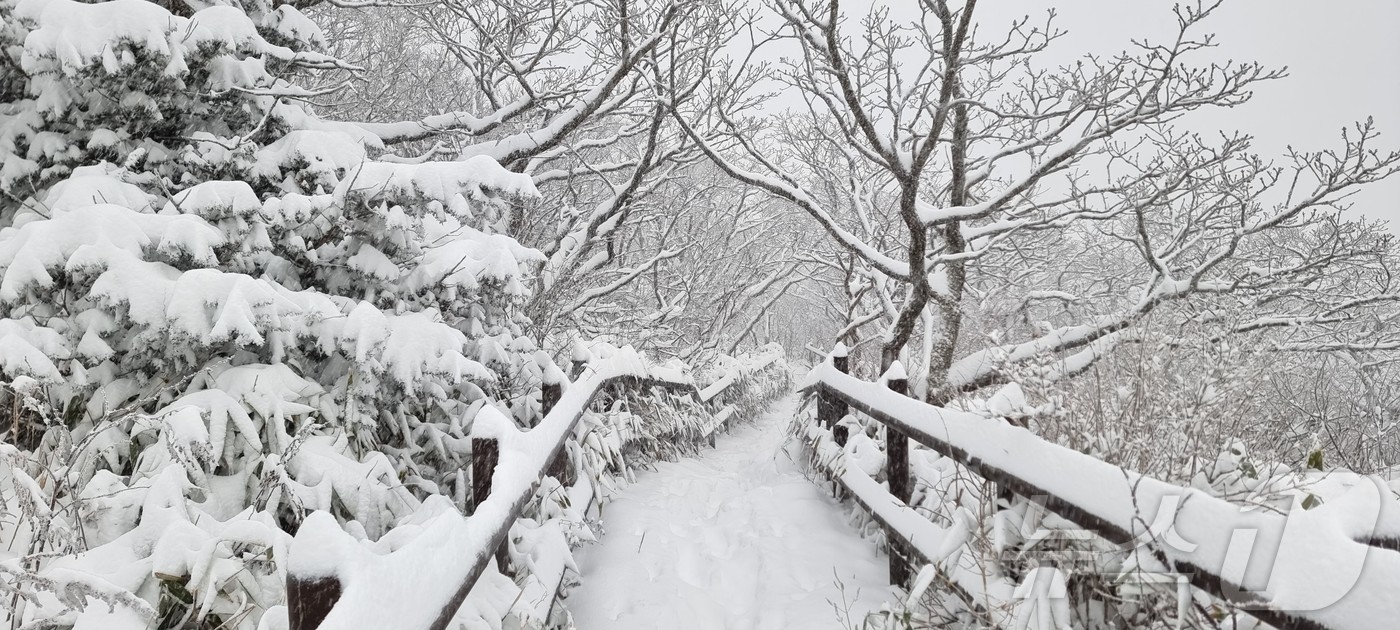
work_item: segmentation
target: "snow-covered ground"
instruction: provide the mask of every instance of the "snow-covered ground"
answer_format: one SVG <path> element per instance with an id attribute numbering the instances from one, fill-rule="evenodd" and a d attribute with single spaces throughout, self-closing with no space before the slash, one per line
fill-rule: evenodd
<path id="1" fill-rule="evenodd" d="M 794 395 L 780 401 L 754 425 L 745 425 L 719 438 L 717 448 L 694 459 L 658 464 L 656 471 L 644 473 L 602 512 L 606 532 L 599 544 L 579 550 L 583 582 L 566 600 L 580 630 L 664 628 L 717 630 L 858 628 L 865 613 L 892 599 L 885 556 L 846 523 L 846 511 L 806 477 L 785 444 L 785 429 L 792 417 L 798 398 Z"/>

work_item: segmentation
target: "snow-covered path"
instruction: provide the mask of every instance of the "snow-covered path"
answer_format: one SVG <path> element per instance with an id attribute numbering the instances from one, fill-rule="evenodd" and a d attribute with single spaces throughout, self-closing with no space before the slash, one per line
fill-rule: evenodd
<path id="1" fill-rule="evenodd" d="M 580 630 L 704 629 L 711 630 L 858 628 L 865 613 L 891 598 L 885 558 L 847 524 L 841 506 L 804 477 L 784 447 L 785 431 L 798 400 L 794 394 L 778 403 L 754 425 L 740 427 L 719 439 L 717 448 L 692 459 L 658 464 L 657 471 L 644 473 L 602 512 L 605 532 L 599 544 L 579 550 L 583 584 L 566 599 Z"/>

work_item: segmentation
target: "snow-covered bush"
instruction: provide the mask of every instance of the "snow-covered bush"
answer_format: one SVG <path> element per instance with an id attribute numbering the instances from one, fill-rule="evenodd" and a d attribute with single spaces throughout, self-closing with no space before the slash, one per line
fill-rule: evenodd
<path id="1" fill-rule="evenodd" d="M 604 399 L 599 409 L 585 414 L 583 425 L 592 427 L 581 441 L 585 458 L 592 463 L 585 467 L 610 493 L 615 487 L 611 477 L 631 479 L 633 470 L 659 460 L 670 460 L 694 452 L 710 442 L 711 434 L 724 428 L 716 425 L 716 418 L 728 425 L 754 421 L 774 401 L 789 390 L 791 374 L 780 347 L 771 345 L 737 357 L 719 356 L 701 375 L 697 385 L 718 385 L 724 389 L 714 398 L 703 402 L 690 392 L 658 389 L 620 389 Z"/>
<path id="2" fill-rule="evenodd" d="M 291 5 L 267 2 L 209 6 L 184 16 L 143 1 L 2 0 L 0 75 L 0 394 L 9 433 L 0 480 L 0 507 L 19 518 L 0 521 L 0 591 L 21 623 L 70 627 L 251 627 L 282 598 L 281 554 L 307 513 L 324 510 L 346 528 L 374 538 L 423 509 L 421 499 L 438 494 L 461 497 L 469 426 L 478 409 L 527 396 L 545 364 L 516 312 L 538 254 L 501 231 L 510 204 L 536 197 L 533 181 L 484 157 L 449 163 L 404 164 L 375 161 L 380 141 L 352 125 L 321 120 L 305 100 L 317 92 L 297 83 L 346 65 L 315 50 L 324 43 L 317 27 Z M 533 409 L 517 403 L 518 418 Z"/>
<path id="3" fill-rule="evenodd" d="M 649 447 L 674 439 L 662 456 L 693 450 L 703 441 L 702 430 L 717 401 L 701 406 L 694 401 L 689 367 L 673 364 L 653 365 L 629 347 L 617 348 L 599 342 L 591 349 L 600 362 L 584 369 L 609 369 L 626 365 L 622 388 L 601 392 L 606 399 L 587 409 L 566 447 L 566 475 L 541 478 L 521 513 L 503 512 L 503 503 L 477 505 L 485 521 L 473 524 L 444 497 L 430 497 L 420 509 L 377 540 L 360 530 L 340 527 L 326 512 L 314 513 L 297 534 L 288 569 L 300 579 L 335 578 L 343 588 L 342 598 L 322 627 L 335 628 L 378 627 L 392 622 L 426 625 L 456 591 L 474 559 L 486 553 L 487 543 L 474 538 L 501 521 L 511 523 L 504 544 L 510 578 L 489 560 L 450 623 L 470 627 L 570 627 L 567 607 L 555 605 L 556 587 L 572 585 L 578 573 L 570 549 L 596 539 L 596 523 L 592 518 L 637 468 L 651 463 Z M 526 464 L 542 443 L 529 441 L 538 434 L 513 432 L 499 413 L 474 428 L 473 437 L 489 435 L 498 440 L 501 458 L 492 482 L 507 485 L 511 497 L 534 481 L 514 475 L 544 464 L 541 460 Z M 761 362 L 747 356 L 726 361 L 739 367 L 727 371 L 733 392 L 724 403 L 728 407 L 758 407 L 768 402 L 755 396 L 780 391 L 787 378 L 787 367 L 770 353 Z M 643 373 L 690 394 L 654 392 L 669 386 L 633 378 Z M 264 618 L 282 618 L 281 610 Z"/>

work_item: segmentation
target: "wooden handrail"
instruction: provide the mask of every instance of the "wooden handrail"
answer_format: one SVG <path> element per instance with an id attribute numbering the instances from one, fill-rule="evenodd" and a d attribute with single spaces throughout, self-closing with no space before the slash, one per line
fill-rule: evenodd
<path id="1" fill-rule="evenodd" d="M 486 519 L 484 529 L 491 533 L 482 540 L 468 540 L 469 554 L 463 561 L 466 570 L 456 578 L 458 586 L 426 629 L 445 630 L 494 556 L 504 565 L 504 546 L 511 526 L 528 505 L 542 476 L 559 469 L 565 444 L 583 415 L 600 393 L 617 384 L 632 390 L 658 389 L 702 399 L 694 383 L 674 378 L 673 370 L 652 370 L 633 356 L 574 366 L 575 382 L 563 388 L 563 383 L 547 383 L 542 393 L 543 416 L 536 426 L 518 436 L 527 446 L 518 452 L 502 448 L 492 430 L 503 430 L 498 426 L 479 432 L 473 428 L 475 509 L 470 520 Z M 338 627 L 355 627 L 353 619 L 335 619 L 336 605 L 349 587 L 333 575 L 297 575 L 294 563 L 287 577 L 290 630 L 317 630 L 328 618 Z M 497 479 L 493 472 L 509 457 L 515 469 L 529 473 Z M 767 357 L 755 370 L 771 365 L 778 357 Z M 405 622 L 403 630 L 419 630 L 417 623 Z M 734 377 L 720 391 L 742 380 Z M 445 576 L 435 575 L 424 579 L 441 580 Z M 482 414 L 495 413 L 487 406 Z M 478 424 L 492 424 L 479 418 Z"/>
<path id="2" fill-rule="evenodd" d="M 1066 447 L 1042 440 L 1026 429 L 999 423 L 981 416 L 932 406 L 855 378 L 828 362 L 814 369 L 801 389 L 818 394 L 828 408 L 836 403 L 857 410 L 1011 491 L 1043 503 L 1045 508 L 1116 544 L 1144 543 L 1160 563 L 1187 577 L 1192 585 L 1216 597 L 1241 605 L 1252 615 L 1281 629 L 1364 630 L 1375 619 L 1400 619 L 1400 599 L 1392 596 L 1400 581 L 1400 552 L 1366 543 L 1387 538 L 1348 520 L 1346 525 L 1358 530 L 1353 538 L 1339 534 L 1339 528 L 1309 527 L 1305 532 L 1312 544 L 1293 553 L 1322 554 L 1320 559 L 1309 558 L 1307 583 L 1330 584 L 1352 580 L 1356 583 L 1334 603 L 1316 610 L 1290 610 L 1273 602 L 1278 584 L 1266 583 L 1251 594 L 1235 581 L 1246 572 L 1256 588 L 1260 569 L 1229 566 L 1231 548 L 1212 543 L 1237 531 L 1251 532 L 1259 542 L 1247 551 L 1268 552 L 1271 543 L 1280 554 L 1290 553 L 1285 544 L 1302 538 L 1287 528 L 1289 515 L 1246 510 L 1194 489 L 1181 487 L 1125 470 Z M 1388 493 L 1382 493 L 1373 526 L 1386 527 L 1398 508 Z M 1191 542 L 1191 549 L 1180 549 L 1156 539 L 1169 530 Z M 1364 553 L 1364 563 L 1340 568 L 1327 560 L 1337 557 L 1351 557 Z M 1045 483 L 1053 478 L 1071 478 L 1067 484 Z M 820 422 L 829 427 L 836 421 L 828 416 Z M 1273 564 L 1261 568 L 1266 581 Z M 887 493 L 880 500 L 899 501 Z"/>

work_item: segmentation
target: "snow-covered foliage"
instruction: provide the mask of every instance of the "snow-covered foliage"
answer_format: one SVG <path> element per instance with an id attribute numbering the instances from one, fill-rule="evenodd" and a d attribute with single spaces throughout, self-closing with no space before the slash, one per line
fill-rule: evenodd
<path id="1" fill-rule="evenodd" d="M 574 339 L 610 336 L 649 353 L 705 363 L 716 354 L 735 354 L 754 331 L 773 339 L 766 314 L 780 296 L 794 294 L 801 270 L 812 266 L 798 255 L 810 247 L 813 232 L 781 202 L 726 182 L 665 113 L 675 104 L 659 89 L 639 89 L 653 81 L 652 67 L 668 67 L 668 90 L 701 89 L 725 40 L 733 36 L 736 12 L 728 4 L 691 0 L 669 3 L 578 2 L 570 0 L 517 0 L 506 4 L 452 0 L 413 6 L 318 11 L 333 49 L 362 68 L 351 85 L 324 105 L 328 115 L 358 121 L 404 159 L 415 160 L 443 154 L 492 155 L 509 168 L 535 176 L 542 202 L 518 209 L 511 234 L 548 257 L 534 280 L 526 311 L 548 345 L 566 345 Z"/>
<path id="2" fill-rule="evenodd" d="M 541 255 L 503 232 L 510 206 L 538 195 L 530 177 L 507 171 L 490 158 L 410 165 L 375 161 L 380 140 L 351 125 L 323 120 L 306 104 L 308 71 L 347 67 L 316 50 L 325 43 L 317 27 L 290 4 L 212 5 L 182 16 L 146 1 L 6 0 L 3 5 L 0 132 L 0 391 L 9 430 L 0 493 L 7 514 L 23 513 L 0 524 L 6 605 L 23 623 L 79 627 L 170 627 L 190 623 L 251 629 L 281 598 L 282 552 L 307 513 L 317 511 L 372 539 L 424 509 L 425 497 L 463 495 L 459 472 L 469 455 L 464 432 L 485 405 L 508 412 L 552 364 L 524 334 L 518 307 Z M 534 407 L 516 404 L 518 420 Z"/>
<path id="3" fill-rule="evenodd" d="M 770 403 L 786 392 L 789 386 L 789 372 L 781 347 L 771 345 L 737 357 L 721 356 L 699 376 L 699 383 L 709 383 L 699 390 L 699 396 L 683 392 L 621 390 L 605 399 L 600 412 L 585 414 L 583 425 L 598 427 L 602 430 L 587 430 L 581 442 L 583 459 L 594 463 L 587 467 L 608 494 L 616 489 L 615 483 L 600 471 L 611 471 L 611 477 L 630 479 L 634 469 L 657 460 L 669 460 L 694 451 L 710 441 L 712 435 L 726 425 L 756 419 Z M 713 398 L 705 397 L 712 391 L 716 392 Z"/>
<path id="4" fill-rule="evenodd" d="M 912 493 L 907 507 L 891 507 L 884 447 L 889 429 L 862 413 L 853 412 L 839 421 L 851 433 L 843 448 L 808 413 L 795 419 L 791 429 L 807 447 L 814 467 L 837 478 L 861 499 L 852 520 L 887 547 L 885 524 L 900 531 L 929 562 L 916 578 L 909 598 L 881 613 L 874 627 L 1035 628 L 1265 628 L 1232 602 L 1196 589 L 1162 562 L 1193 562 L 1216 575 L 1246 576 L 1230 537 L 1243 527 L 1255 532 L 1280 530 L 1278 547 L 1268 547 L 1267 585 L 1256 576 L 1225 578 L 1252 581 L 1256 596 L 1281 610 L 1321 615 L 1322 608 L 1299 603 L 1311 597 L 1289 587 L 1321 570 L 1338 572 L 1336 581 L 1346 581 L 1346 560 L 1327 556 L 1347 552 L 1337 542 L 1366 548 L 1352 537 L 1383 536 L 1391 527 L 1376 516 L 1395 505 L 1400 480 L 1367 477 L 1326 465 L 1320 448 L 1295 467 L 1257 457 L 1240 440 L 1229 440 L 1176 487 L 1140 476 L 1136 471 L 1107 466 L 1024 432 L 1049 410 L 1028 403 L 1024 390 L 1013 383 L 960 411 L 913 414 L 915 401 L 877 389 L 887 400 L 874 406 L 904 419 L 922 416 L 924 431 L 949 441 L 974 461 L 1011 474 L 1081 506 L 1081 513 L 1138 534 L 1130 544 L 1117 544 L 1047 508 L 1046 496 L 1022 496 L 1000 487 L 953 459 L 915 443 L 909 454 Z M 1359 560 L 1349 576 L 1359 590 L 1385 588 L 1387 570 L 1372 565 L 1364 575 Z M 1365 621 L 1368 603 L 1354 598 L 1333 608 Z M 1359 529 L 1329 540 L 1323 531 L 1354 520 Z M 1340 585 L 1328 603 L 1339 601 L 1353 584 Z"/>
<path id="5" fill-rule="evenodd" d="M 571 385 L 554 413 L 532 431 L 522 433 L 504 425 L 501 414 L 490 414 L 473 429 L 473 436 L 497 439 L 502 457 L 492 477 L 492 494 L 466 518 L 444 497 L 431 497 L 418 512 L 375 541 L 354 528 L 341 529 L 330 515 L 318 512 L 298 531 L 288 568 L 299 579 L 335 578 L 344 590 L 339 604 L 321 628 L 383 627 L 394 624 L 416 627 L 427 625 L 457 589 L 478 557 L 487 564 L 452 621 L 471 628 L 495 626 L 534 628 L 569 622 L 566 608 L 554 606 L 556 589 L 580 573 L 569 550 L 594 539 L 593 508 L 608 500 L 637 467 L 648 465 L 653 458 L 697 449 L 706 438 L 707 409 L 694 400 L 694 388 L 679 393 L 653 392 L 668 386 L 633 383 L 607 392 L 591 409 L 581 407 L 596 388 L 614 379 L 647 379 L 684 388 L 692 383 L 688 367 L 673 363 L 653 365 L 629 347 L 618 348 L 599 342 L 589 350 L 596 362 L 581 367 L 587 374 Z M 726 404 L 747 409 L 759 408 L 787 390 L 788 370 L 777 347 L 759 355 L 729 359 L 726 373 L 733 383 L 725 391 Z M 566 475 L 536 480 L 531 471 L 543 469 L 552 437 L 566 438 Z M 498 523 L 510 525 L 505 543 L 512 582 L 490 558 L 490 535 Z M 504 508 L 520 490 L 531 496 L 519 518 Z M 656 454 L 647 450 L 662 441 L 656 434 L 666 437 L 667 450 Z M 567 434 L 569 420 L 580 412 L 585 417 Z"/>

